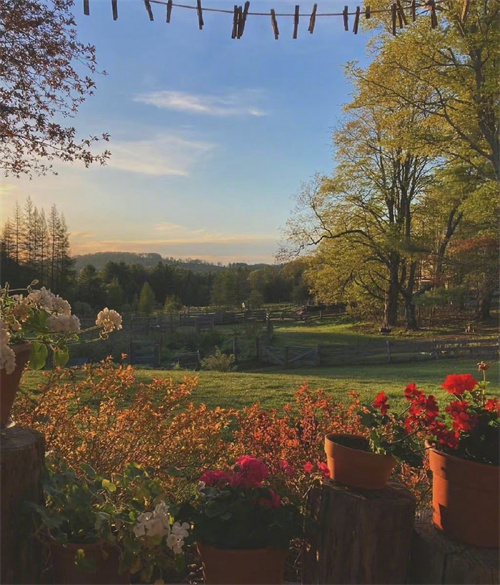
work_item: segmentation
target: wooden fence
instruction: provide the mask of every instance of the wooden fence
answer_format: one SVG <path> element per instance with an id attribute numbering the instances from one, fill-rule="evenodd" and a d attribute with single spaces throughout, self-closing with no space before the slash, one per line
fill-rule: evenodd
<path id="1" fill-rule="evenodd" d="M 161 363 L 160 350 L 160 343 L 156 342 L 131 342 L 130 345 L 129 356 L 130 364 L 135 365 L 148 365 L 154 367 L 160 367 Z"/>
<path id="2" fill-rule="evenodd" d="M 295 346 L 275 347 L 258 343 L 258 356 L 261 361 L 286 367 L 313 366 L 334 366 L 338 365 L 394 363 L 463 357 L 475 357 L 483 359 L 497 358 L 499 354 L 499 338 L 484 338 L 482 339 L 461 339 L 449 340 L 409 341 L 389 340 L 368 344 L 344 345 L 319 345 L 315 347 L 301 347 Z"/>

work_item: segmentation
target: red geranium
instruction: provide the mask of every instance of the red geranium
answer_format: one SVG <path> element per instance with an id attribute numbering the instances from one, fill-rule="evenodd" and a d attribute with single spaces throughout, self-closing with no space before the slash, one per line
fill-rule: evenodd
<path id="1" fill-rule="evenodd" d="M 449 392 L 458 396 L 463 394 L 468 391 L 469 392 L 473 390 L 479 383 L 471 374 L 461 374 L 457 375 L 448 375 L 444 382 L 441 386 Z"/>
<path id="2" fill-rule="evenodd" d="M 384 392 L 379 392 L 376 397 L 373 403 L 373 407 L 376 408 L 380 409 L 382 415 L 386 415 L 389 408 L 390 408 L 388 403 L 387 402 L 388 398 Z"/>

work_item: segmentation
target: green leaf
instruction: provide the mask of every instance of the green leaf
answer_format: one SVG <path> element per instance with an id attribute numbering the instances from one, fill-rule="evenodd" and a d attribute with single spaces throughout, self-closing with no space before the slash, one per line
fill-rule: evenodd
<path id="1" fill-rule="evenodd" d="M 116 488 L 117 489 L 115 484 L 106 479 L 103 479 L 102 482 L 102 487 L 111 493 L 112 493 L 116 492 Z"/>
<path id="2" fill-rule="evenodd" d="M 67 348 L 60 348 L 53 352 L 54 357 L 54 361 L 58 366 L 63 367 L 65 366 L 69 359 L 69 352 Z"/>
<path id="3" fill-rule="evenodd" d="M 96 476 L 96 471 L 89 465 L 85 463 L 80 463 L 80 467 L 84 473 L 90 477 L 93 480 Z"/>
<path id="4" fill-rule="evenodd" d="M 37 341 L 32 342 L 32 347 L 30 357 L 30 367 L 37 370 L 43 368 L 46 362 L 46 359 L 48 355 L 48 350 L 45 344 L 41 343 Z"/>

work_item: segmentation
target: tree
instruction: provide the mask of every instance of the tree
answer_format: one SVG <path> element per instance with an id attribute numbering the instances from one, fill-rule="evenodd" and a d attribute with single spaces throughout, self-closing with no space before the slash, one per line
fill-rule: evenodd
<path id="1" fill-rule="evenodd" d="M 140 314 L 146 315 L 150 315 L 153 311 L 155 307 L 156 301 L 155 296 L 153 290 L 147 281 L 143 284 L 139 297 L 138 310 Z"/>
<path id="2" fill-rule="evenodd" d="M 78 141 L 75 127 L 63 125 L 62 119 L 75 116 L 82 102 L 94 92 L 95 84 L 89 75 L 81 76 L 78 70 L 83 66 L 91 75 L 96 72 L 95 48 L 78 41 L 75 21 L 70 11 L 74 0 L 4 0 L 0 5 L 0 139 L 0 165 L 6 175 L 18 176 L 25 174 L 30 176 L 44 174 L 52 168 L 51 161 L 57 159 L 64 161 L 82 161 L 87 167 L 95 161 L 103 164 L 110 154 L 108 149 L 101 154 L 93 154 L 90 146 L 101 138 L 92 136 Z M 108 134 L 103 134 L 101 139 L 108 141 Z"/>

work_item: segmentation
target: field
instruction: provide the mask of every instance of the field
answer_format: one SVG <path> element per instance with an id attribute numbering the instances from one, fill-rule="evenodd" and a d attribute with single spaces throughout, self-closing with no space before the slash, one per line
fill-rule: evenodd
<path id="1" fill-rule="evenodd" d="M 423 389 L 438 396 L 447 394 L 440 386 L 448 373 L 470 373 L 480 379 L 477 370 L 477 359 L 448 360 L 401 364 L 324 368 L 309 368 L 290 370 L 283 370 L 271 368 L 249 372 L 235 372 L 225 373 L 208 371 L 194 372 L 167 370 L 136 369 L 137 382 L 147 382 L 154 378 L 171 377 L 179 381 L 185 375 L 191 376 L 196 375 L 199 379 L 199 384 L 192 397 L 195 403 L 204 403 L 211 407 L 231 407 L 239 409 L 259 401 L 264 409 L 281 407 L 288 402 L 293 401 L 294 394 L 304 382 L 308 382 L 312 389 L 323 388 L 337 396 L 341 400 L 348 401 L 348 391 L 358 391 L 364 401 L 371 401 L 378 391 L 385 391 L 395 408 L 402 408 L 405 404 L 403 390 L 408 383 L 414 381 Z M 496 361 L 487 372 L 490 382 L 489 393 L 500 394 L 499 373 L 499 365 Z M 23 376 L 22 387 L 32 389 L 43 380 L 43 373 L 29 371 Z"/>

